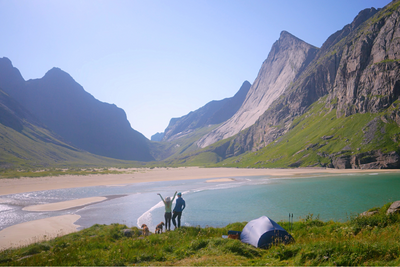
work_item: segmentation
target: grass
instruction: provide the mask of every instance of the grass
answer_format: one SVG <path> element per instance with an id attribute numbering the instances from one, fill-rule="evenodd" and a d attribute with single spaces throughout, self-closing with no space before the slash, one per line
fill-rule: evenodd
<path id="1" fill-rule="evenodd" d="M 290 245 L 276 244 L 268 249 L 259 249 L 236 240 L 221 238 L 230 230 L 241 231 L 246 223 L 234 223 L 222 228 L 215 228 L 185 227 L 158 235 L 151 235 L 143 238 L 139 229 L 131 226 L 132 236 L 127 238 L 121 230 L 128 228 L 124 225 L 117 224 L 105 225 L 96 225 L 78 232 L 43 242 L 36 243 L 22 248 L 5 250 L 0 253 L 0 265 L 15 266 L 43 266 L 78 265 L 83 266 L 114 265 L 190 265 L 194 266 L 215 265 L 322 265 L 330 266 L 337 265 L 373 265 L 398 266 L 400 262 L 400 214 L 386 215 L 386 211 L 390 203 L 380 208 L 378 213 L 370 217 L 353 217 L 349 221 L 341 223 L 332 221 L 324 222 L 311 214 L 293 224 L 293 230 L 291 234 L 296 241 Z M 289 222 L 278 222 L 284 228 L 289 230 Z"/>

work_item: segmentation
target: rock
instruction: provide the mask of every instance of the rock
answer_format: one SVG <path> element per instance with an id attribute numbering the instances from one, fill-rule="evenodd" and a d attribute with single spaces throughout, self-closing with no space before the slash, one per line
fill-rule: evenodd
<path id="1" fill-rule="evenodd" d="M 378 211 L 376 210 L 374 211 L 366 211 L 360 214 L 359 217 L 369 217 L 373 215 L 378 213 Z"/>
<path id="2" fill-rule="evenodd" d="M 400 201 L 396 201 L 393 203 L 392 204 L 387 211 L 386 215 L 387 214 L 388 215 L 393 213 L 397 213 L 400 212 Z"/>
<path id="3" fill-rule="evenodd" d="M 332 139 L 334 136 L 335 135 L 331 135 L 329 136 L 322 136 L 321 139 L 326 140 Z"/>
<path id="4" fill-rule="evenodd" d="M 130 229 L 122 229 L 124 230 L 120 230 L 123 232 L 124 236 L 128 237 L 132 237 L 133 235 L 133 231 Z"/>
<path id="5" fill-rule="evenodd" d="M 347 145 L 341 150 L 343 151 L 347 151 L 351 150 L 351 147 L 348 145 Z"/>
<path id="6" fill-rule="evenodd" d="M 348 156 L 344 155 L 333 159 L 332 163 L 336 169 L 348 169 L 352 167 L 352 165 L 350 163 L 350 156 Z"/>
<path id="7" fill-rule="evenodd" d="M 389 153 L 383 153 L 379 150 L 377 151 L 371 151 L 354 155 L 351 158 L 350 163 L 353 169 L 389 169 L 400 168 L 400 157 L 397 152 L 393 151 Z"/>
<path id="8" fill-rule="evenodd" d="M 295 162 L 289 165 L 289 167 L 297 168 L 298 167 L 302 164 L 302 161 L 299 161 Z"/>

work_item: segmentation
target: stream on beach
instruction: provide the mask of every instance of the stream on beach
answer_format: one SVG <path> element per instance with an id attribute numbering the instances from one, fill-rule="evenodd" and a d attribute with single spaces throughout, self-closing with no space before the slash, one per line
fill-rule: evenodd
<path id="1" fill-rule="evenodd" d="M 288 220 L 289 213 L 293 215 L 295 221 L 312 214 L 324 221 L 332 220 L 339 221 L 346 221 L 352 216 L 374 207 L 379 207 L 389 202 L 400 200 L 400 173 L 390 173 L 384 174 L 372 173 L 335 175 L 327 174 L 315 174 L 311 177 L 299 178 L 274 178 L 266 176 L 236 177 L 230 182 L 218 182 L 208 183 L 206 179 L 143 183 L 115 186 L 100 186 L 32 192 L 0 196 L 0 230 L 10 226 L 24 222 L 61 215 L 76 214 L 82 216 L 75 224 L 80 225 L 80 229 L 86 228 L 96 224 L 120 223 L 129 226 L 139 226 L 145 222 L 153 232 L 156 225 L 164 220 L 164 206 L 157 192 L 164 197 L 173 196 L 175 191 L 182 192 L 182 196 L 186 202 L 186 207 L 182 216 L 182 225 L 189 226 L 202 226 L 223 227 L 230 223 L 249 221 L 264 215 L 278 222 Z M 60 211 L 35 212 L 21 210 L 27 206 L 51 203 L 97 196 L 104 196 L 108 199 L 102 202 Z"/>

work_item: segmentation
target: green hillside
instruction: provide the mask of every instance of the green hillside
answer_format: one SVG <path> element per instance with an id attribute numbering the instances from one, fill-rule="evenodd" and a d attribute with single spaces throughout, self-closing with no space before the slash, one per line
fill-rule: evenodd
<path id="1" fill-rule="evenodd" d="M 126 166 L 138 164 L 132 161 L 127 161 L 112 159 L 95 155 L 89 153 L 75 148 L 55 138 L 52 133 L 45 129 L 35 125 L 24 126 L 22 131 L 18 131 L 0 124 L 0 169 L 34 169 L 48 167 L 94 167 L 117 166 Z"/>
<path id="2" fill-rule="evenodd" d="M 330 266 L 358 266 L 362 265 L 393 266 L 400 266 L 400 214 L 386 215 L 386 211 L 389 207 L 390 203 L 380 208 L 373 209 L 379 212 L 369 217 L 353 217 L 349 221 L 341 223 L 332 221 L 324 222 L 311 214 L 293 224 L 290 234 L 294 237 L 295 242 L 285 245 L 278 242 L 268 249 L 259 249 L 238 240 L 221 238 L 230 230 L 241 231 L 246 223 L 233 223 L 223 228 L 182 227 L 177 230 L 143 237 L 140 230 L 135 227 L 128 228 L 124 225 L 117 224 L 107 225 L 94 225 L 89 228 L 45 242 L 41 242 L 17 249 L 11 249 L 0 252 L 0 265 L 11 266 L 126 266 L 138 265 L 175 266 L 234 266 L 238 265 L 271 266 L 311 266 L 319 265 Z M 277 222 L 285 229 L 289 230 L 289 222 Z M 127 228 L 131 230 L 131 236 L 125 236 L 122 230 Z"/>
<path id="3" fill-rule="evenodd" d="M 360 155 L 366 154 L 364 160 L 367 163 L 368 151 L 379 151 L 382 153 L 399 152 L 400 133 L 400 129 L 396 122 L 392 118 L 392 111 L 398 109 L 399 101 L 394 102 L 389 108 L 382 112 L 378 113 L 372 113 L 356 114 L 346 117 L 337 118 L 336 115 L 335 103 L 326 103 L 326 98 L 325 96 L 311 106 L 308 111 L 293 121 L 288 132 L 274 142 L 256 152 L 252 152 L 236 157 L 227 159 L 219 164 L 222 166 L 249 167 L 259 168 L 264 167 L 268 168 L 285 167 L 323 167 L 328 166 L 335 157 L 345 156 Z"/>

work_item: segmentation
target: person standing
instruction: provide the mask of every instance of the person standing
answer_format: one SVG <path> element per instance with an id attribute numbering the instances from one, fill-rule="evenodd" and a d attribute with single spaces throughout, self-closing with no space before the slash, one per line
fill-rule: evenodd
<path id="1" fill-rule="evenodd" d="M 172 221 L 175 228 L 176 230 L 176 223 L 175 218 L 179 219 L 178 220 L 178 228 L 179 228 L 181 224 L 181 220 L 182 212 L 185 208 L 186 207 L 184 199 L 182 198 L 182 194 L 179 192 L 177 195 L 178 197 L 176 201 L 176 204 L 174 210 L 173 208 L 173 212 Z"/>
<path id="2" fill-rule="evenodd" d="M 165 207 L 165 212 L 164 216 L 165 220 L 165 229 L 169 231 L 170 231 L 171 225 L 171 217 L 172 203 L 175 198 L 177 194 L 177 192 L 175 192 L 174 196 L 171 201 L 171 198 L 166 196 L 165 201 L 159 192 L 158 194 L 164 203 Z"/>

